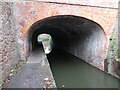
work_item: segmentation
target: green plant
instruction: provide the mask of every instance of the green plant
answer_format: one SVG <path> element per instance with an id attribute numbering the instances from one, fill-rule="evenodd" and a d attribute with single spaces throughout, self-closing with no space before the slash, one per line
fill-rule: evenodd
<path id="1" fill-rule="evenodd" d="M 11 73 L 14 77 L 20 69 L 22 65 L 26 63 L 26 61 L 24 60 L 20 60 L 18 64 L 11 70 Z"/>
<path id="2" fill-rule="evenodd" d="M 117 58 L 120 59 L 120 48 L 118 48 L 117 53 Z"/>

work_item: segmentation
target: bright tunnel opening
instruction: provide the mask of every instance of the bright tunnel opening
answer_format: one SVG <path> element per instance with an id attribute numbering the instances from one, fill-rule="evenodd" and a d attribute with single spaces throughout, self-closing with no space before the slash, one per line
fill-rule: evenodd
<path id="1" fill-rule="evenodd" d="M 45 53 L 48 54 L 50 53 L 52 49 L 51 45 L 52 37 L 48 34 L 41 34 L 39 35 L 38 35 L 37 39 L 38 43 L 42 43 L 44 50 Z"/>

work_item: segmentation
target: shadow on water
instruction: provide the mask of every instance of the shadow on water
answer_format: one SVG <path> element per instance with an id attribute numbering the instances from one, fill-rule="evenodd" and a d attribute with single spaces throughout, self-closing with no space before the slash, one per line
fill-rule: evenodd
<path id="1" fill-rule="evenodd" d="M 51 69 L 53 73 L 54 78 L 56 82 L 57 87 L 60 88 L 64 88 L 62 87 L 67 88 L 118 88 L 120 83 L 120 81 L 117 78 L 113 77 L 112 76 L 107 74 L 92 66 L 88 64 L 74 56 L 73 56 L 70 54 L 61 50 L 55 50 L 53 51 L 49 54 L 47 55 L 51 68 Z M 119 81 L 119 83 L 117 82 Z"/>

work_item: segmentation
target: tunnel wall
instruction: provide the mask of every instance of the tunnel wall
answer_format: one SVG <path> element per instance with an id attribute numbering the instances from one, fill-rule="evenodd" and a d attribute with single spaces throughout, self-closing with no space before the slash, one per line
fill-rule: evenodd
<path id="1" fill-rule="evenodd" d="M 1 18 L 0 23 L 0 87 L 1 85 L 6 78 L 7 77 L 8 77 L 10 72 L 12 68 L 16 65 L 20 58 L 19 57 L 20 52 L 19 51 L 18 47 L 19 47 L 17 43 L 18 41 L 16 35 L 16 27 L 17 27 L 15 23 L 15 19 L 13 15 L 13 10 L 12 5 L 14 4 L 10 3 L 0 2 L 0 20 Z"/>
<path id="2" fill-rule="evenodd" d="M 97 24 L 97 23 L 83 17 L 81 17 L 70 15 L 59 15 L 61 16 L 57 16 L 46 18 L 44 19 L 39 21 L 32 25 L 28 31 L 27 38 L 27 43 L 29 43 L 28 48 L 29 52 L 31 52 L 31 50 L 39 46 L 38 41 L 37 43 L 37 38 L 39 34 L 41 34 L 45 33 L 51 35 L 53 43 L 53 48 L 52 46 L 53 50 L 55 47 L 60 48 L 80 58 L 97 67 L 102 70 L 104 70 L 104 60 L 106 57 L 104 53 L 106 50 L 106 44 L 107 40 L 104 31 L 101 26 Z M 30 48 L 32 45 L 32 49 Z"/>
<path id="3" fill-rule="evenodd" d="M 70 49 L 66 51 L 68 51 L 74 55 L 80 58 L 81 59 L 82 59 L 91 64 L 94 66 L 98 67 L 99 69 L 104 70 L 104 60 L 106 57 L 104 54 L 104 53 L 106 49 L 106 37 L 104 33 L 100 27 L 99 26 L 97 27 L 98 26 L 94 27 L 93 25 L 92 29 L 91 29 L 92 28 L 88 26 L 88 27 L 85 28 L 89 30 L 87 31 L 87 32 L 91 34 L 87 34 L 87 36 L 85 36 L 85 37 L 81 35 L 80 37 L 76 38 L 76 40 L 72 40 L 72 39 L 69 41 L 70 45 Z M 94 30 L 91 32 L 90 30 Z M 82 40 L 80 39 L 83 38 Z M 77 39 L 77 43 L 76 41 Z"/>

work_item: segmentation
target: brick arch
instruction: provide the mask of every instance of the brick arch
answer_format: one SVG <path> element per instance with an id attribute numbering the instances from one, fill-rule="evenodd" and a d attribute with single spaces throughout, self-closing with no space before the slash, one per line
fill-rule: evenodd
<path id="1" fill-rule="evenodd" d="M 53 44 L 54 42 L 53 48 L 60 48 L 82 59 L 92 64 L 93 64 L 102 69 L 103 68 L 102 64 L 96 64 L 104 61 L 105 56 L 104 54 L 106 50 L 106 37 L 103 29 L 100 25 L 93 21 L 85 18 L 83 17 L 76 16 L 70 15 L 57 15 L 59 16 L 54 16 L 43 19 L 38 21 L 31 26 L 27 33 L 26 38 L 27 51 L 28 53 L 39 46 L 40 46 L 37 40 L 38 35 L 45 33 L 51 35 L 51 36 L 53 39 Z"/>
<path id="2" fill-rule="evenodd" d="M 18 32 L 19 39 L 21 39 L 20 45 L 22 49 L 22 56 L 24 57 L 26 50 L 24 43 L 26 34 L 29 29 L 31 25 L 39 20 L 41 20 L 48 17 L 59 15 L 73 15 L 87 18 L 88 19 L 98 23 L 103 29 L 106 35 L 107 40 L 106 42 L 106 46 L 108 49 L 110 35 L 113 29 L 113 27 L 116 17 L 118 10 L 118 9 L 111 8 L 95 7 L 83 5 L 78 4 L 80 5 L 61 4 L 57 3 L 41 2 L 19 2 L 15 4 L 14 3 L 14 7 L 17 9 L 15 10 L 20 12 L 16 14 L 15 13 L 15 17 L 17 21 L 19 27 L 20 35 Z M 105 52 L 104 53 L 106 57 L 107 55 L 107 48 Z"/>

